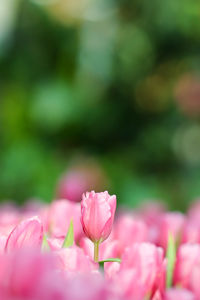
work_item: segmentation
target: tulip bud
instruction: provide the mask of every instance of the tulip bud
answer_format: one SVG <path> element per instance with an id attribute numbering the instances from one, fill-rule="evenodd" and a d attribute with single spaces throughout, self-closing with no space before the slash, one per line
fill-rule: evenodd
<path id="1" fill-rule="evenodd" d="M 111 232 L 114 219 L 114 216 L 116 208 L 116 195 L 110 196 L 108 192 L 96 193 L 93 191 L 83 194 L 81 205 L 81 221 L 84 232 L 89 239 L 94 243 L 95 249 L 95 261 L 98 262 L 98 248 L 100 243 L 107 239 Z"/>

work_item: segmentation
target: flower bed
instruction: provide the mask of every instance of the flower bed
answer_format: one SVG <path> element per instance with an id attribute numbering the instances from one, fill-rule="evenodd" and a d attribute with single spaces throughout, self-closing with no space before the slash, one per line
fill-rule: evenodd
<path id="1" fill-rule="evenodd" d="M 30 203 L 20 209 L 10 205 L 2 206 L 0 212 L 0 299 L 5 300 L 19 299 L 68 300 L 92 300 L 96 299 L 121 300 L 145 300 L 149 299 L 158 300 L 200 300 L 200 203 L 196 203 L 191 207 L 186 215 L 178 212 L 168 212 L 159 204 L 151 203 L 140 209 L 133 211 L 118 210 L 115 217 L 116 203 L 116 196 L 110 196 L 108 192 L 98 193 L 92 192 L 83 195 L 81 204 L 62 199 L 56 200 L 49 205 L 38 203 Z"/>

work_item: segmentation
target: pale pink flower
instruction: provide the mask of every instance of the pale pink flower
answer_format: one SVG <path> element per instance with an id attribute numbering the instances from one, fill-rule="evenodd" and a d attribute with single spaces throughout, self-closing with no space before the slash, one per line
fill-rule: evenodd
<path id="1" fill-rule="evenodd" d="M 166 212 L 166 209 L 163 203 L 158 202 L 154 202 L 150 201 L 151 202 L 146 203 L 145 202 L 139 210 L 139 215 L 143 220 L 147 226 L 148 230 L 148 241 L 152 243 L 158 244 L 159 236 L 159 232 L 161 216 Z"/>
<path id="2" fill-rule="evenodd" d="M 125 269 L 122 269 L 116 273 L 115 272 L 117 270 L 114 270 L 114 273 L 112 278 L 110 278 L 110 281 L 113 286 L 115 286 L 115 288 L 118 294 L 122 297 L 127 300 L 133 300 L 131 299 L 138 300 L 144 300 L 147 295 L 147 293 L 145 287 L 138 277 L 137 271 L 133 268 L 129 268 Z"/>
<path id="3" fill-rule="evenodd" d="M 161 294 L 159 290 L 158 291 L 157 290 L 153 296 L 152 300 L 163 300 L 163 296 L 162 298 Z"/>
<path id="4" fill-rule="evenodd" d="M 121 278 L 121 271 L 125 271 L 129 270 L 137 282 L 137 285 L 143 287 L 145 295 L 153 294 L 156 290 L 163 291 L 165 284 L 165 273 L 166 263 L 164 257 L 163 249 L 155 246 L 155 245 L 148 243 L 142 243 L 138 244 L 133 244 L 129 249 L 128 247 L 122 257 L 122 261 L 121 266 L 119 273 L 119 278 Z M 134 271 L 135 275 L 131 272 Z"/>
<path id="5" fill-rule="evenodd" d="M 194 292 L 194 294 L 200 298 L 200 287 L 199 283 L 200 273 L 200 259 L 199 261 L 200 253 L 200 245 L 198 244 L 184 244 L 179 247 L 177 255 L 177 260 L 175 268 L 174 277 L 174 283 L 184 288 L 187 288 Z"/>
<path id="6" fill-rule="evenodd" d="M 198 223 L 200 219 L 200 201 L 198 198 L 191 206 L 188 212 L 189 220 L 190 220 L 194 221 Z"/>
<path id="7" fill-rule="evenodd" d="M 94 274 L 79 275 L 74 278 L 69 279 L 66 283 L 66 287 L 67 299 L 65 300 L 121 300 L 119 299 L 124 300 L 117 292 L 115 288 L 103 279 L 103 277 L 96 273 Z"/>
<path id="8" fill-rule="evenodd" d="M 144 242 L 148 241 L 148 229 L 145 223 L 139 218 L 135 216 L 129 214 L 126 214 L 122 215 L 118 218 L 114 228 L 114 239 L 118 240 L 119 244 L 119 248 L 120 254 L 124 251 L 126 247 L 133 244 L 134 243 Z"/>
<path id="9" fill-rule="evenodd" d="M 44 299 L 39 297 L 35 297 L 40 293 L 38 292 L 44 289 L 43 282 L 44 278 L 48 277 L 50 273 L 52 276 L 54 271 L 53 262 L 53 257 L 49 256 L 44 256 L 38 251 L 30 249 L 21 249 L 16 252 L 13 252 L 9 254 L 0 256 L 0 262 L 1 266 L 0 271 L 0 299 L 10 300 L 19 299 L 35 299 Z"/>
<path id="10" fill-rule="evenodd" d="M 10 234 L 7 240 L 5 247 L 5 251 L 7 252 L 11 252 L 11 251 L 26 247 L 40 247 L 42 243 L 43 237 L 43 229 L 42 225 L 40 221 L 37 217 L 34 217 L 23 221 L 16 226 Z"/>
<path id="11" fill-rule="evenodd" d="M 108 192 L 96 193 L 93 191 L 91 193 L 87 192 L 83 197 L 81 204 L 81 221 L 83 228 L 83 230 L 87 237 L 94 242 L 101 242 L 108 238 L 111 232 L 116 208 L 116 195 L 110 196 Z"/>
<path id="12" fill-rule="evenodd" d="M 75 246 L 67 248 L 63 248 L 54 252 L 55 257 L 56 255 L 57 266 L 59 270 L 61 270 L 71 272 L 76 274 L 79 273 L 85 273 L 93 271 L 98 269 L 98 264 L 95 264 L 89 257 L 85 255 L 82 249 L 76 246 Z"/>
<path id="13" fill-rule="evenodd" d="M 48 220 L 49 230 L 51 234 L 52 237 L 61 238 L 65 238 L 66 234 L 67 234 L 70 222 L 70 220 L 73 220 L 75 239 L 78 240 L 82 232 L 82 230 L 80 220 L 80 215 L 81 211 L 80 204 L 71 202 L 67 200 L 63 199 L 59 200 L 57 200 L 53 202 L 50 206 L 48 216 Z"/>
<path id="14" fill-rule="evenodd" d="M 164 300 L 177 300 L 175 299 L 180 300 L 197 300 L 194 294 L 191 292 L 185 289 L 177 288 L 170 288 L 172 289 L 168 289 L 165 293 Z"/>
<path id="15" fill-rule="evenodd" d="M 171 235 L 177 243 L 180 239 L 181 241 L 181 237 L 186 218 L 185 217 L 182 213 L 176 212 L 168 212 L 170 213 L 166 213 L 160 216 L 159 233 L 159 243 L 158 241 L 159 246 L 161 246 L 166 250 L 168 243 L 169 235 Z"/>
<path id="16" fill-rule="evenodd" d="M 182 237 L 181 242 L 184 243 L 200 243 L 200 221 L 194 220 L 190 219 L 192 220 L 187 220 L 187 221 L 184 226 L 183 229 Z"/>
<path id="17" fill-rule="evenodd" d="M 105 277 L 107 280 L 110 279 L 114 278 L 117 273 L 119 272 L 120 268 L 120 263 L 118 262 L 105 262 L 104 265 L 104 269 Z"/>

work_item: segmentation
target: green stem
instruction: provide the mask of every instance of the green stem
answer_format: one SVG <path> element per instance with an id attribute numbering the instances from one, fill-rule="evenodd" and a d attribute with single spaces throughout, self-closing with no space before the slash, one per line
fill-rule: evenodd
<path id="1" fill-rule="evenodd" d="M 99 242 L 94 242 L 94 262 L 98 262 L 99 258 Z"/>

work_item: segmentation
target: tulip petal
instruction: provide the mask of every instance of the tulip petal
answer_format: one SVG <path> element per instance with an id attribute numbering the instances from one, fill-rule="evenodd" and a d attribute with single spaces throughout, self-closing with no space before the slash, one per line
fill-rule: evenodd
<path id="1" fill-rule="evenodd" d="M 34 217 L 23 221 L 16 226 L 10 234 L 8 238 L 6 243 L 5 250 L 7 252 L 11 252 L 11 251 L 26 247 L 40 247 L 42 243 L 43 235 L 43 229 L 42 225 L 40 221 L 37 217 Z"/>

